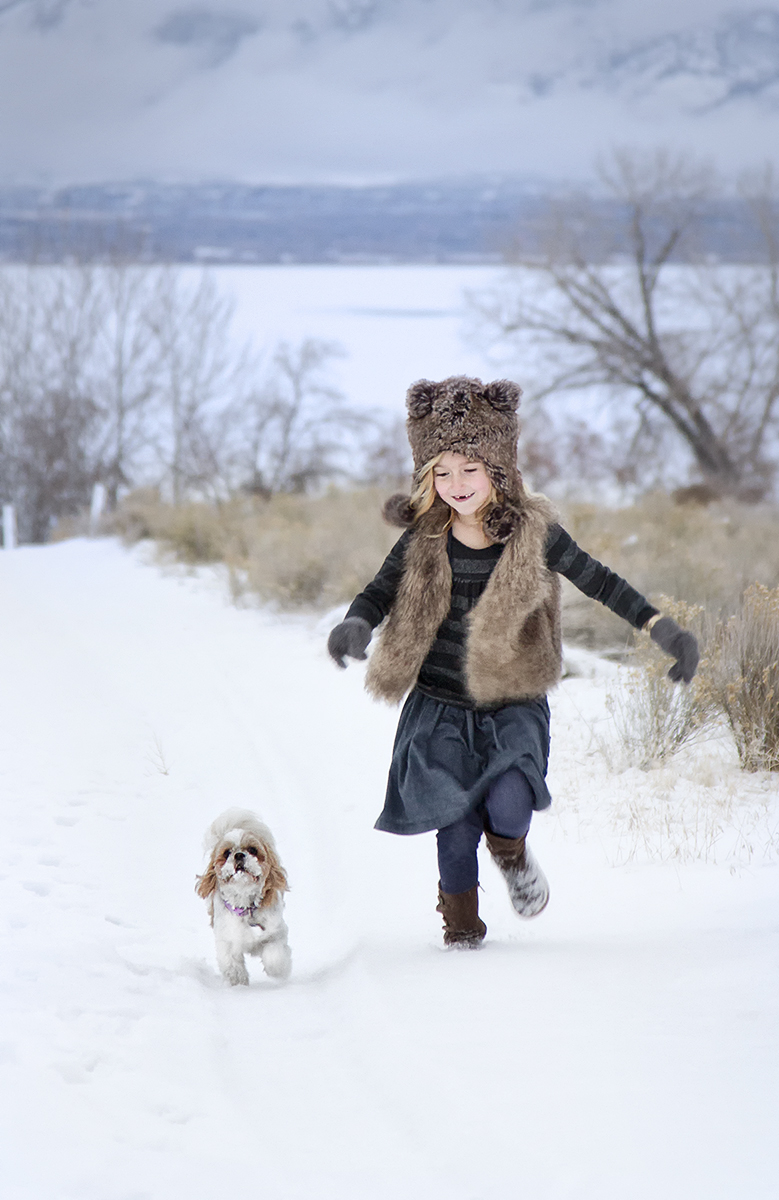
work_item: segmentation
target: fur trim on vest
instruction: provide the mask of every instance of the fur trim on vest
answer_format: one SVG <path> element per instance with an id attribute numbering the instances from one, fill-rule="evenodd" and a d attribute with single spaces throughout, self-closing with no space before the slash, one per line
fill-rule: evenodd
<path id="1" fill-rule="evenodd" d="M 555 510 L 545 496 L 525 494 L 516 523 L 482 595 L 469 615 L 465 649 L 465 675 L 469 692 L 476 705 L 497 705 L 541 696 L 559 681 L 561 670 L 560 584 L 558 575 L 545 566 L 544 552 L 548 526 L 556 520 Z M 421 667 L 450 608 L 452 577 L 443 527 L 449 512 L 445 505 L 436 505 L 418 521 L 405 553 L 404 571 L 393 607 L 384 624 L 366 675 L 366 688 L 374 697 L 397 704 L 415 683 Z"/>

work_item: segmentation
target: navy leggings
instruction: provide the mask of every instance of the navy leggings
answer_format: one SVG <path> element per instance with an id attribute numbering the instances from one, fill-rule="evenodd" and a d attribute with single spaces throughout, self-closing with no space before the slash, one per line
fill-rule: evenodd
<path id="1" fill-rule="evenodd" d="M 438 830 L 437 837 L 439 871 L 442 891 L 449 894 L 456 894 L 471 890 L 478 882 L 477 848 L 484 829 L 504 838 L 518 838 L 526 835 L 531 821 L 534 797 L 532 790 L 524 774 L 518 768 L 512 768 L 495 780 L 481 803 L 453 824 Z"/>

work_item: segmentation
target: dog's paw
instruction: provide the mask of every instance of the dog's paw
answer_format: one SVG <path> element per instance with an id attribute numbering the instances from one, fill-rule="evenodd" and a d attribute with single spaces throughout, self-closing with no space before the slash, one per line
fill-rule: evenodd
<path id="1" fill-rule="evenodd" d="M 292 961 L 289 946 L 283 942 L 271 942 L 264 945 L 261 949 L 261 957 L 264 969 L 269 976 L 282 980 L 287 980 L 291 971 Z"/>
<path id="2" fill-rule="evenodd" d="M 222 972 L 226 982 L 233 986 L 249 986 L 249 980 L 248 973 L 245 968 L 229 972 Z"/>
<path id="3" fill-rule="evenodd" d="M 232 986 L 249 984 L 249 976 L 243 959 L 239 960 L 231 959 L 223 959 L 219 961 L 219 967 L 222 975 L 226 982 Z"/>

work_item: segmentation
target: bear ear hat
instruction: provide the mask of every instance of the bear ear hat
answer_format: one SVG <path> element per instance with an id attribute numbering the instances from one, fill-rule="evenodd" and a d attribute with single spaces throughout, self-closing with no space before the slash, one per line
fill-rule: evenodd
<path id="1" fill-rule="evenodd" d="M 484 385 L 484 397 L 491 407 L 497 411 L 508 412 L 517 410 L 522 392 L 521 388 L 513 381 L 505 380 L 498 380 Z"/>
<path id="2" fill-rule="evenodd" d="M 430 380 L 422 379 L 413 384 L 408 390 L 406 401 L 409 417 L 413 419 L 420 419 L 428 415 L 432 409 L 438 385 Z"/>

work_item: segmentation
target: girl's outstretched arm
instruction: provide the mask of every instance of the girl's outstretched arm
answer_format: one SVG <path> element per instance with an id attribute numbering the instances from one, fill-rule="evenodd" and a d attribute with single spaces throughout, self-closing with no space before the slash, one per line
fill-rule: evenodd
<path id="1" fill-rule="evenodd" d="M 350 657 L 360 660 L 366 658 L 365 651 L 370 641 L 372 632 L 390 611 L 395 598 L 402 575 L 405 549 L 410 537 L 408 530 L 401 537 L 392 549 L 375 577 L 354 600 L 343 621 L 333 628 L 328 639 L 328 652 L 339 667 L 345 667 L 344 657 Z"/>
<path id="2" fill-rule="evenodd" d="M 677 660 L 667 673 L 673 681 L 689 683 L 695 674 L 699 658 L 697 642 L 693 634 L 680 628 L 671 618 L 662 616 L 654 606 L 624 579 L 582 550 L 568 533 L 558 524 L 553 524 L 549 530 L 546 546 L 546 562 L 548 568 L 563 575 L 587 596 L 597 600 L 638 629 L 647 630 L 654 641 L 667 653 Z"/>

